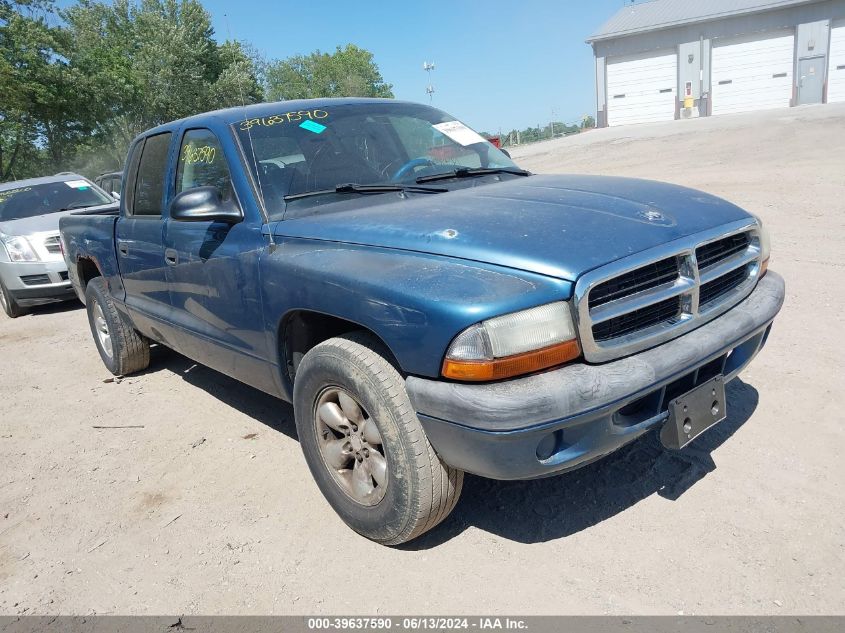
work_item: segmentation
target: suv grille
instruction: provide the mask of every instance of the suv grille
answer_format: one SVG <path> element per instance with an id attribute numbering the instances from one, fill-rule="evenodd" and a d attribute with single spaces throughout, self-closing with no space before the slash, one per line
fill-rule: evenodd
<path id="1" fill-rule="evenodd" d="M 49 253 L 54 254 L 61 254 L 61 249 L 59 241 L 60 237 L 56 235 L 45 238 L 44 243 L 45 248 Z"/>
<path id="2" fill-rule="evenodd" d="M 589 361 L 602 361 L 633 353 L 673 338 L 725 311 L 750 293 L 759 275 L 761 251 L 759 234 L 755 225 L 739 224 L 729 235 L 714 232 L 709 235 L 699 235 L 674 242 L 674 251 L 659 247 L 650 252 L 658 253 L 652 258 L 641 254 L 632 256 L 586 274 L 576 283 L 575 304 L 584 356 Z M 629 267 L 624 266 L 626 261 L 634 261 Z"/>
<path id="3" fill-rule="evenodd" d="M 28 286 L 40 285 L 49 284 L 50 282 L 49 276 L 46 274 L 37 274 L 35 275 L 29 275 L 21 276 L 20 278 L 23 283 Z"/>

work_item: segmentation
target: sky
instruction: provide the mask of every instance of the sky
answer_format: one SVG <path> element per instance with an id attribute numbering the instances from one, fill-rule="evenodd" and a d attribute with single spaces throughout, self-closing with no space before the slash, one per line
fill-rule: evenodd
<path id="1" fill-rule="evenodd" d="M 200 0 L 211 14 L 217 40 L 234 39 L 251 43 L 268 61 L 320 50 L 328 53 L 349 42 L 372 52 L 385 81 L 392 84 L 396 98 L 427 103 L 427 74 L 423 69 L 424 60 L 436 64 L 430 79 L 435 88 L 432 103 L 479 131 L 495 133 L 547 124 L 551 120 L 573 123 L 595 113 L 595 84 L 592 48 L 584 41 L 628 0 L 591 0 L 583 3 L 570 0 L 297 0 Z M 73 0 L 58 0 L 58 6 L 68 6 Z"/>
<path id="2" fill-rule="evenodd" d="M 594 64 L 591 47 L 583 41 L 624 4 L 624 0 L 597 0 L 574 2 L 567 0 L 419 0 L 415 1 L 349 0 L 292 1 L 286 0 L 201 0 L 211 14 L 217 40 L 226 40 L 228 30 L 234 39 L 248 41 L 269 59 L 309 53 L 317 49 L 328 51 L 351 42 L 372 52 L 383 76 L 399 99 L 427 102 L 427 76 L 422 67 L 424 61 L 435 62 L 433 104 L 476 129 L 492 133 L 546 124 L 552 119 L 570 123 L 595 112 Z"/>

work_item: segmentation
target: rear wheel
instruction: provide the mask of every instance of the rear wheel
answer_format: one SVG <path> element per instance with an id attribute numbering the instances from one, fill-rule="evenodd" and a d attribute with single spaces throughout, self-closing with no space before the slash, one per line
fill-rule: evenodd
<path id="1" fill-rule="evenodd" d="M 88 282 L 86 290 L 86 305 L 89 322 L 94 340 L 103 362 L 113 375 L 125 375 L 145 369 L 149 365 L 150 349 L 148 340 L 135 330 L 118 311 L 108 293 L 106 282 L 102 277 L 97 277 Z"/>
<path id="2" fill-rule="evenodd" d="M 363 332 L 326 340 L 308 352 L 297 369 L 294 390 L 294 405 L 298 435 L 308 465 L 321 491 L 336 512 L 354 530 L 375 541 L 389 545 L 406 542 L 433 528 L 449 515 L 460 497 L 464 473 L 443 463 L 432 448 L 410 404 L 401 375 L 387 359 L 387 351 L 372 337 Z"/>
<path id="3" fill-rule="evenodd" d="M 0 281 L 0 307 L 2 307 L 4 313 L 10 318 L 16 318 L 24 314 L 25 310 L 16 302 L 4 285 Z"/>

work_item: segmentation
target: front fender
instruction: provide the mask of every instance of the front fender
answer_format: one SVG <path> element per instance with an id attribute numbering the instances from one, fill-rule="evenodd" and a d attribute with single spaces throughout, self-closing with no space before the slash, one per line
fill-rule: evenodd
<path id="1" fill-rule="evenodd" d="M 388 346 L 405 373 L 433 377 L 439 376 L 445 350 L 456 334 L 471 325 L 485 319 L 554 301 L 568 299 L 573 289 L 570 282 L 513 269 L 454 258 L 399 250 L 294 238 L 282 238 L 277 246 L 260 261 L 268 332 L 277 332 L 285 315 L 295 310 L 310 310 L 354 322 L 378 335 Z"/>

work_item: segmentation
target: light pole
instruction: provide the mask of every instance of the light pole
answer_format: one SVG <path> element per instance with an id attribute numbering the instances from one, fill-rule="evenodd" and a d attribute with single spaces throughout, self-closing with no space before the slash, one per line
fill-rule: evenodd
<path id="1" fill-rule="evenodd" d="M 430 103 L 433 102 L 433 96 L 435 89 L 431 81 L 431 73 L 435 68 L 435 64 L 424 61 L 423 65 L 423 69 L 428 73 L 428 84 L 426 88 L 426 92 L 429 96 L 430 100 Z"/>

